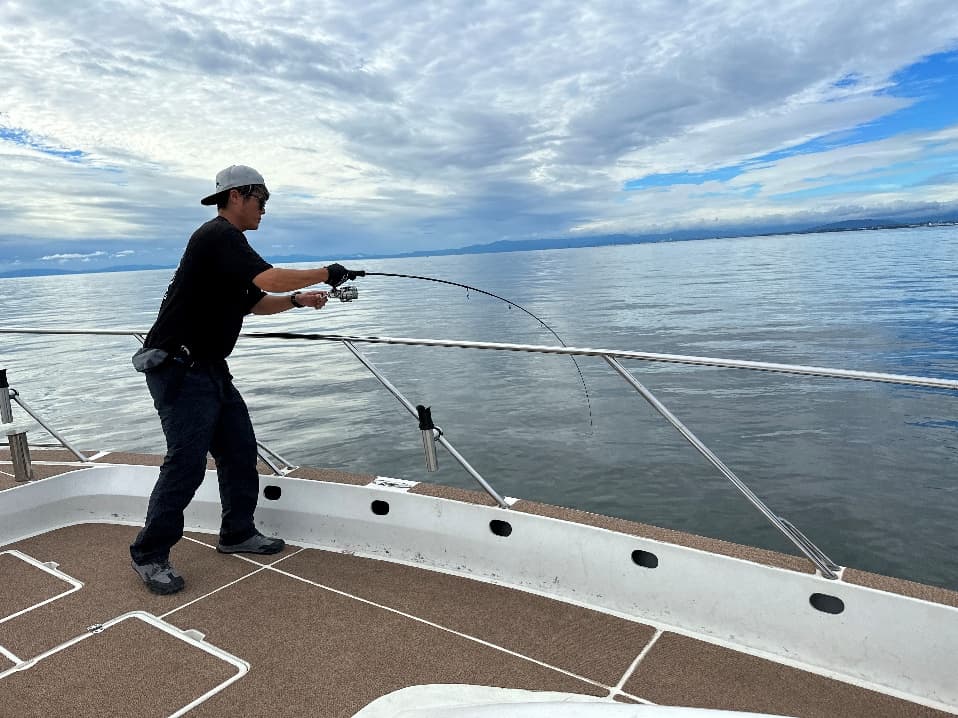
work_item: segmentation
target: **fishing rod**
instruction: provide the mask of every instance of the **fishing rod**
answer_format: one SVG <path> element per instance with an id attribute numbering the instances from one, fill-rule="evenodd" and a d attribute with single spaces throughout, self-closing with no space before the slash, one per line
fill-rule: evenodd
<path id="1" fill-rule="evenodd" d="M 492 297 L 520 310 L 534 319 L 554 336 L 563 348 L 568 346 L 554 330 L 543 320 L 532 312 L 518 304 L 506 298 L 496 294 L 467 284 L 426 276 L 396 273 L 372 272 L 357 270 L 350 273 L 357 277 L 375 276 L 410 279 L 432 282 L 458 287 Z M 338 298 L 342 302 L 348 302 L 358 298 L 358 289 L 354 286 L 350 285 L 335 288 L 329 292 L 330 297 Z M 583 388 L 589 411 L 589 418 L 590 426 L 593 425 L 591 402 L 589 391 L 580 367 L 574 356 L 569 355 L 574 364 Z"/>

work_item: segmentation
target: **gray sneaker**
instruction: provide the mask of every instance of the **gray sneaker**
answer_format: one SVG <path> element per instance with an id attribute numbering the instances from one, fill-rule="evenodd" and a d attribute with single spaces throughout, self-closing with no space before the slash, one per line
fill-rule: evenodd
<path id="1" fill-rule="evenodd" d="M 161 595 L 167 595 L 179 592 L 185 587 L 185 582 L 168 561 L 141 564 L 131 561 L 131 566 L 151 592 Z"/>
<path id="2" fill-rule="evenodd" d="M 276 538 L 269 538 L 257 532 L 255 535 L 245 541 L 237 544 L 225 545 L 220 542 L 217 546 L 217 550 L 221 553 L 245 553 L 267 555 L 278 553 L 284 548 L 285 543 L 282 539 Z"/>

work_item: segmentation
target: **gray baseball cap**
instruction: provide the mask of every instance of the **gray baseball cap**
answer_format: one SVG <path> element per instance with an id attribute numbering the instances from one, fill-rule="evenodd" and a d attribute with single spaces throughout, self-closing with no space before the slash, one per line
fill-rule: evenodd
<path id="1" fill-rule="evenodd" d="M 249 166 L 241 165 L 231 165 L 216 174 L 216 192 L 202 199 L 200 204 L 207 205 L 215 204 L 217 195 L 227 190 L 248 185 L 265 185 L 265 180 L 259 172 Z"/>

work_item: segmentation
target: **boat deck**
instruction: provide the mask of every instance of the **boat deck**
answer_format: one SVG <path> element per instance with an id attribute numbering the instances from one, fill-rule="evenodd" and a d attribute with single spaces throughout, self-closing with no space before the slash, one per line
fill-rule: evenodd
<path id="1" fill-rule="evenodd" d="M 406 686 L 436 683 L 472 684 L 585 694 L 619 701 L 743 710 L 809 718 L 841 716 L 928 717 L 952 714 L 640 622 L 491 583 L 387 561 L 307 547 L 289 546 L 279 555 L 263 557 L 218 554 L 214 535 L 190 532 L 174 549 L 171 560 L 188 582 L 184 591 L 169 597 L 149 594 L 129 566 L 128 546 L 137 532 L 137 526 L 88 523 L 68 526 L 0 547 L 0 714 L 15 716 L 170 716 L 190 707 L 189 716 L 351 716 L 376 698 Z M 806 570 L 803 560 L 686 535 L 685 539 Z M 34 452 L 37 478 L 77 469 L 62 452 Z M 958 605 L 956 593 L 895 582 L 932 600 Z M 374 478 L 300 469 L 304 478 L 361 483 Z M 98 453 L 96 461 L 156 465 L 161 458 Z M 0 453 L 0 491 L 14 487 L 8 455 Z M 649 527 L 593 516 L 590 520 L 613 523 L 617 530 L 649 531 Z M 459 500 L 484 501 L 477 493 L 423 487 L 424 491 L 450 492 Z M 530 504 L 515 509 L 546 513 L 560 509 Z"/>

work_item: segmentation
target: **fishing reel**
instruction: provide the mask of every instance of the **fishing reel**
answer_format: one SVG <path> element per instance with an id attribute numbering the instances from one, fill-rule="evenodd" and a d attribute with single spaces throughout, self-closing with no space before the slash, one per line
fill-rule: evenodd
<path id="1" fill-rule="evenodd" d="M 330 297 L 338 298 L 342 302 L 349 302 L 358 298 L 358 288 L 351 286 L 344 286 L 333 289 L 328 293 Z"/>

